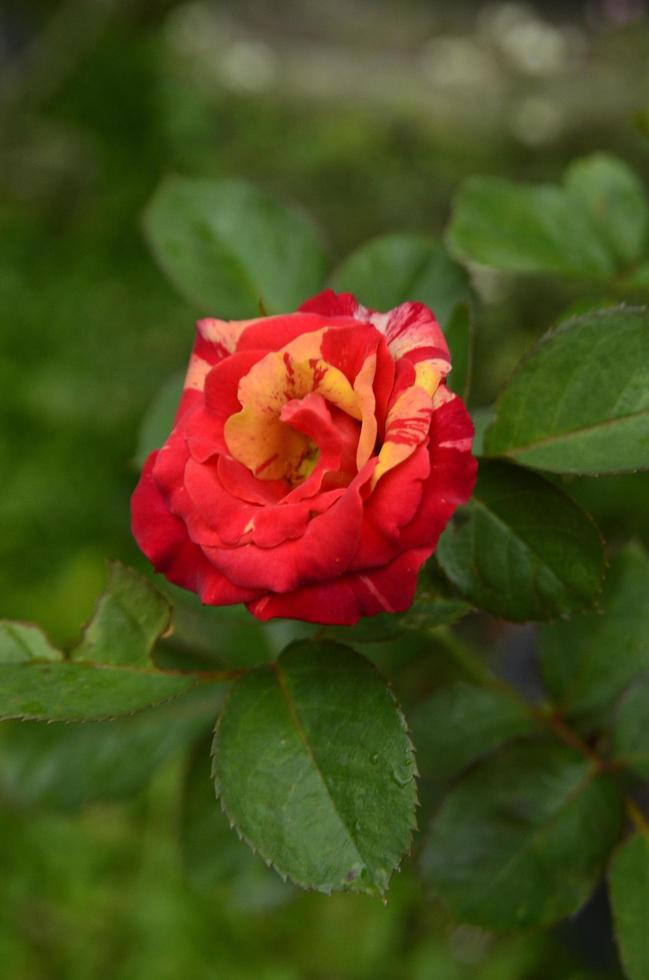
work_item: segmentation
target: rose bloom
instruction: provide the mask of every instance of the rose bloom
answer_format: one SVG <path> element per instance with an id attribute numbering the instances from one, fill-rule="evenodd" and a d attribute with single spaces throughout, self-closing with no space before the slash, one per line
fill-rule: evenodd
<path id="1" fill-rule="evenodd" d="M 418 570 L 431 553 L 454 510 L 471 496 L 477 467 L 471 452 L 473 426 L 461 399 L 444 382 L 451 365 L 446 341 L 431 311 L 421 303 L 406 303 L 385 314 L 366 309 L 351 295 L 327 291 L 306 302 L 298 312 L 237 322 L 203 319 L 197 323 L 197 334 L 174 427 L 164 446 L 149 455 L 132 499 L 132 529 L 139 546 L 157 570 L 174 583 L 197 593 L 206 605 L 242 603 L 260 620 L 285 617 L 327 624 L 353 624 L 362 616 L 407 610 L 413 599 Z"/>

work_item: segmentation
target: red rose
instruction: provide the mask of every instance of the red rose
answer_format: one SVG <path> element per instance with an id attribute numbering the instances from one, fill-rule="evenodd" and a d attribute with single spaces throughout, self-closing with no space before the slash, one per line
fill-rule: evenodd
<path id="1" fill-rule="evenodd" d="M 419 568 L 430 555 L 451 515 L 472 493 L 477 466 L 471 454 L 473 427 L 463 403 L 444 383 L 451 364 L 445 339 L 431 312 L 420 303 L 407 303 L 386 314 L 366 310 L 350 295 L 327 291 L 306 302 L 297 313 L 237 322 L 201 320 L 173 430 L 163 447 L 149 456 L 132 499 L 132 527 L 136 540 L 153 565 L 173 583 L 197 592 L 206 605 L 243 602 L 259 620 L 284 617 L 323 623 L 353 624 L 361 615 L 403 611 L 412 603 Z"/>

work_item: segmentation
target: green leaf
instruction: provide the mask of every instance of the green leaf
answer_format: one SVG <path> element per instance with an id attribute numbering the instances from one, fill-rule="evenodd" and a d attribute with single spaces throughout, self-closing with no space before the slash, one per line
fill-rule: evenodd
<path id="1" fill-rule="evenodd" d="M 500 178 L 474 177 L 465 183 L 457 196 L 448 233 L 448 241 L 452 252 L 465 259 L 513 272 L 555 273 L 585 277 L 611 277 L 615 271 L 615 266 L 608 249 L 595 235 L 592 220 L 581 204 L 559 187 L 548 185 L 520 185 Z"/>
<path id="2" fill-rule="evenodd" d="M 0 796 L 20 805 L 36 804 L 60 810 L 73 810 L 91 801 L 125 798 L 136 792 L 149 780 L 155 769 L 179 749 L 209 729 L 214 722 L 222 699 L 223 687 L 205 684 L 169 704 L 114 721 L 82 724 L 45 724 L 37 722 L 4 722 L 0 727 Z"/>
<path id="3" fill-rule="evenodd" d="M 512 739 L 533 733 L 539 727 L 522 700 L 497 689 L 488 689 L 464 682 L 457 682 L 436 692 L 424 702 L 416 706 L 410 716 L 411 730 L 417 753 L 418 767 L 423 775 L 445 780 L 457 775 L 470 764 Z"/>
<path id="4" fill-rule="evenodd" d="M 647 927 L 646 910 L 649 906 L 649 835 L 645 832 L 638 832 L 626 840 L 615 852 L 609 871 L 609 887 L 616 937 L 626 976 L 631 980 L 645 980 L 649 975 L 649 931 Z"/>
<path id="5" fill-rule="evenodd" d="M 353 293 L 364 306 L 381 311 L 387 311 L 404 302 L 413 301 L 422 302 L 432 310 L 440 323 L 445 328 L 457 303 L 473 298 L 466 271 L 449 257 L 443 246 L 428 236 L 412 234 L 393 234 L 375 238 L 352 253 L 333 274 L 332 287 L 338 291 Z"/>
<path id="6" fill-rule="evenodd" d="M 293 893 L 291 886 L 285 882 L 242 842 L 230 826 L 216 799 L 210 771 L 210 745 L 207 739 L 197 744 L 188 768 L 183 789 L 182 818 L 182 850 L 185 869 L 190 882 L 200 891 L 210 893 L 220 890 L 227 896 L 228 906 L 252 911 L 272 908 L 286 901 Z"/>
<path id="7" fill-rule="evenodd" d="M 567 170 L 565 184 L 570 193 L 580 201 L 593 217 L 599 237 L 606 243 L 617 260 L 622 265 L 634 262 L 644 253 L 649 229 L 649 210 L 643 185 L 635 173 L 621 161 L 607 154 L 599 153 L 574 163 Z"/>
<path id="8" fill-rule="evenodd" d="M 576 912 L 588 897 L 598 879 L 605 860 L 619 833 L 622 812 L 620 790 L 613 779 L 599 771 L 590 761 L 559 744 L 543 738 L 507 747 L 473 770 L 449 792 L 434 822 L 422 857 L 425 875 L 457 918 L 495 930 L 548 925 Z"/>
<path id="9" fill-rule="evenodd" d="M 473 366 L 473 323 L 469 304 L 463 303 L 457 305 L 451 315 L 445 332 L 451 354 L 452 370 L 448 377 L 448 386 L 466 402 L 469 396 Z"/>
<path id="10" fill-rule="evenodd" d="M 546 687 L 559 708 L 565 713 L 585 719 L 599 715 L 610 707 L 634 679 L 649 668 L 649 633 L 647 611 L 647 599 L 649 595 L 649 559 L 640 547 L 632 545 L 622 550 L 613 558 L 599 603 L 600 610 L 578 616 L 567 623 L 547 624 L 540 629 L 541 657 L 541 670 Z"/>
<path id="11" fill-rule="evenodd" d="M 447 576 L 475 605 L 497 616 L 514 621 L 541 620 L 569 614 L 592 604 L 601 586 L 604 572 L 604 554 L 601 538 L 593 522 L 575 503 L 552 484 L 538 476 L 507 464 L 482 462 L 473 497 L 441 537 L 437 551 L 438 560 Z"/>
<path id="12" fill-rule="evenodd" d="M 141 574 L 115 561 L 108 562 L 108 578 L 106 590 L 99 600 L 95 614 L 85 630 L 81 641 L 70 653 L 71 660 L 134 667 L 152 667 L 151 652 L 157 640 L 169 629 L 171 622 L 171 606 L 165 597 Z"/>
<path id="13" fill-rule="evenodd" d="M 148 242 L 162 268 L 183 295 L 203 312 L 224 318 L 242 318 L 258 316 L 261 308 L 271 314 L 290 311 L 321 288 L 324 272 L 324 258 L 319 236 L 310 221 L 301 211 L 285 208 L 262 190 L 240 180 L 214 180 L 168 177 L 160 185 L 146 211 L 144 225 Z"/>
<path id="14" fill-rule="evenodd" d="M 99 666 L 78 662 L 45 663 L 33 662 L 20 664 L 0 664 L 0 719 L 22 718 L 36 720 L 67 721 L 85 721 L 109 719 L 143 710 L 182 694 L 196 685 L 196 679 L 189 675 L 185 677 L 170 675 L 155 671 L 136 671 L 121 667 Z"/>
<path id="15" fill-rule="evenodd" d="M 573 163 L 567 172 L 563 186 L 515 183 L 500 178 L 472 177 L 464 184 L 455 201 L 448 237 L 451 250 L 460 257 L 512 272 L 550 273 L 586 278 L 611 278 L 626 265 L 640 257 L 646 244 L 649 214 L 643 188 L 637 177 L 620 161 L 602 153 Z"/>
<path id="16" fill-rule="evenodd" d="M 498 402 L 495 421 L 486 434 L 485 447 L 488 455 L 505 456 L 523 465 L 560 473 L 591 474 L 622 472 L 649 468 L 649 312 L 643 309 L 617 308 L 571 320 L 545 335 L 519 367 Z"/>
<path id="17" fill-rule="evenodd" d="M 196 678 L 161 673 L 154 668 L 149 656 L 157 639 L 170 625 L 170 606 L 145 577 L 117 562 L 110 562 L 106 593 L 99 600 L 96 612 L 81 641 L 72 651 L 70 660 L 65 660 L 63 653 L 53 648 L 38 628 L 15 623 L 5 623 L 0 626 L 0 719 L 23 718 L 37 720 L 89 721 L 111 718 L 145 709 L 188 691 L 196 684 Z"/>
<path id="18" fill-rule="evenodd" d="M 616 707 L 611 734 L 611 752 L 616 762 L 623 765 L 644 780 L 649 780 L 649 732 L 646 721 L 649 717 L 649 675 L 645 675 L 633 684 Z"/>
<path id="19" fill-rule="evenodd" d="M 484 455 L 484 437 L 486 431 L 493 421 L 495 414 L 495 407 L 492 405 L 472 409 L 471 414 L 475 432 L 472 449 L 473 454 L 479 457 Z"/>
<path id="20" fill-rule="evenodd" d="M 401 713 L 389 689 L 368 661 L 348 648 L 330 642 L 291 644 L 275 664 L 250 672 L 235 683 L 218 726 L 214 746 L 214 777 L 222 806 L 241 836 L 282 874 L 303 886 L 327 892 L 338 889 L 382 894 L 412 835 L 416 797 L 414 757 Z"/>
<path id="21" fill-rule="evenodd" d="M 176 373 L 161 387 L 145 413 L 139 429 L 135 461 L 136 465 L 141 468 L 150 452 L 161 447 L 171 432 L 183 389 L 185 373 L 181 371 Z"/>
<path id="22" fill-rule="evenodd" d="M 8 621 L 0 621 L 0 665 L 28 663 L 32 661 L 58 661 L 63 659 L 63 654 L 51 645 L 49 640 L 39 628 L 32 625 Z"/>

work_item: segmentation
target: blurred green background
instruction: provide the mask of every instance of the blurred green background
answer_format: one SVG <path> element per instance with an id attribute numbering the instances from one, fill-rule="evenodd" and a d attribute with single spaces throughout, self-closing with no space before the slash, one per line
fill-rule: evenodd
<path id="1" fill-rule="evenodd" d="M 141 231 L 141 211 L 163 174 L 245 177 L 313 214 L 327 242 L 331 266 L 373 234 L 392 231 L 444 232 L 453 195 L 463 178 L 475 172 L 556 181 L 569 160 L 597 149 L 611 150 L 645 175 L 649 146 L 649 23 L 640 0 L 545 4 L 434 2 L 419 0 L 232 0 L 226 2 L 155 0 L 6 0 L 0 11 L 0 468 L 0 616 L 40 622 L 57 643 L 73 640 L 102 586 L 106 555 L 144 567 L 129 534 L 128 499 L 138 474 L 134 461 L 139 420 L 158 389 L 188 358 L 195 314 L 170 288 L 146 249 Z M 72 816 L 20 807 L 8 799 L 0 813 L 0 975 L 8 980 L 164 980 L 181 977 L 333 980 L 395 978 L 446 980 L 577 980 L 618 976 L 612 947 L 599 939 L 601 911 L 596 903 L 582 922 L 552 934 L 497 940 L 480 930 L 453 927 L 406 871 L 395 880 L 387 907 L 366 897 L 294 895 L 237 858 L 220 883 L 186 879 L 178 845 L 182 761 L 174 760 L 129 804 L 95 804 Z M 474 407 L 490 402 L 527 344 L 574 301 L 569 285 L 536 279 L 512 279 L 476 271 L 475 285 L 484 303 L 479 315 Z M 625 477 L 583 491 L 608 532 L 615 536 L 617 491 Z M 648 537 L 647 480 L 635 478 L 625 532 Z"/>

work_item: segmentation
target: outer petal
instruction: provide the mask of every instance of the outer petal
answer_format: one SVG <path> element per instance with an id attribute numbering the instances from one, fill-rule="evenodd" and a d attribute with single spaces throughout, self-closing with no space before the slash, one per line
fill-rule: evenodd
<path id="1" fill-rule="evenodd" d="M 272 594 L 248 603 L 248 608 L 259 620 L 266 621 L 277 617 L 298 619 L 310 622 L 325 624 L 353 625 L 363 616 L 369 616 L 384 612 L 401 612 L 410 607 L 415 591 L 418 571 L 429 554 L 428 550 L 415 550 L 403 554 L 386 566 L 363 575 L 346 575 L 331 582 L 307 586 L 282 595 Z"/>
<path id="2" fill-rule="evenodd" d="M 198 593 L 204 603 L 213 605 L 230 604 L 253 600 L 258 593 L 253 590 L 233 585 L 207 561 L 200 548 L 190 540 L 183 522 L 169 512 L 163 498 L 152 479 L 152 471 L 158 453 L 154 452 L 147 459 L 139 482 L 131 499 L 132 529 L 136 542 L 158 572 L 162 573 L 173 583 Z"/>
<path id="3" fill-rule="evenodd" d="M 421 506 L 412 521 L 402 529 L 400 541 L 403 547 L 426 547 L 434 550 L 440 534 L 457 508 L 468 500 L 473 490 L 477 473 L 477 462 L 470 452 L 474 429 L 470 416 L 460 398 L 443 388 L 443 399 L 432 415 L 430 442 L 430 474 L 423 487 Z"/>

